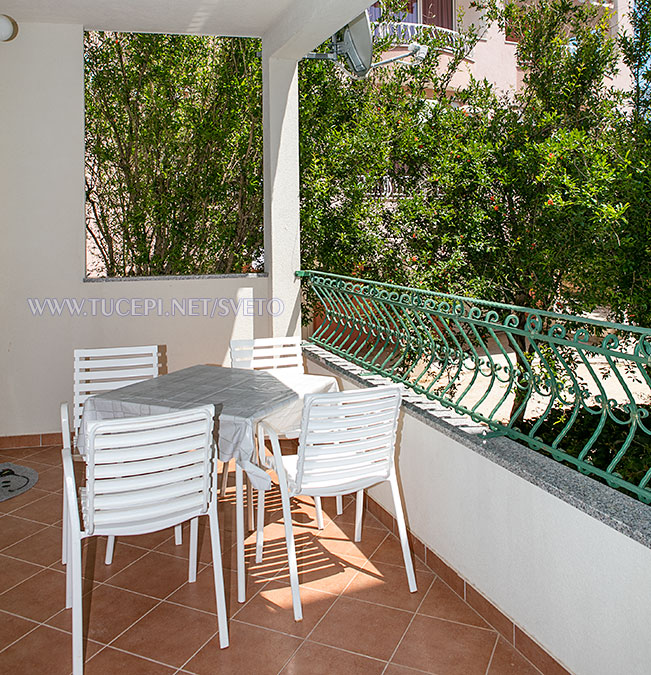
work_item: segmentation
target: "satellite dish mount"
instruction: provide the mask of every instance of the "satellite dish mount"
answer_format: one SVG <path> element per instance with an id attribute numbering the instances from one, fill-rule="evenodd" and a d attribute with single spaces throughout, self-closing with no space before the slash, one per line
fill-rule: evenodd
<path id="1" fill-rule="evenodd" d="M 372 64 L 373 52 L 373 45 L 370 21 L 366 10 L 331 37 L 331 48 L 329 52 L 319 53 L 311 52 L 304 58 L 337 61 L 343 56 L 343 66 L 348 73 L 358 79 L 362 79 L 374 68 L 412 56 L 412 64 L 420 64 L 427 55 L 428 47 L 413 43 L 409 44 L 407 53 L 398 55 Z"/>

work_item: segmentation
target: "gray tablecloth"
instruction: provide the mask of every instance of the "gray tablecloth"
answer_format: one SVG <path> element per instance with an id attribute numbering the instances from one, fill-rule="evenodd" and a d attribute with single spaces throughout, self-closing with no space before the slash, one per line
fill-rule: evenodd
<path id="1" fill-rule="evenodd" d="M 82 453 L 86 451 L 84 433 L 87 424 L 91 421 L 157 414 L 209 404 L 215 405 L 215 437 L 217 441 L 219 458 L 224 461 L 234 458 L 246 472 L 256 489 L 268 489 L 271 484 L 269 476 L 251 461 L 255 456 L 255 424 L 261 419 L 298 399 L 300 395 L 268 372 L 203 365 L 198 365 L 183 369 L 172 373 L 90 397 L 84 405 L 78 446 Z"/>

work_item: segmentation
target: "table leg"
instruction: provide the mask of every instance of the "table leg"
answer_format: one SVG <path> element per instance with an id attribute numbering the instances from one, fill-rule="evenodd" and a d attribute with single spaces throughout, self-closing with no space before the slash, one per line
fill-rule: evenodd
<path id="1" fill-rule="evenodd" d="M 243 470 L 237 462 L 236 465 L 236 522 L 237 570 L 238 592 L 238 602 L 242 603 L 246 601 L 245 582 L 244 545 L 244 517 L 243 494 Z"/>

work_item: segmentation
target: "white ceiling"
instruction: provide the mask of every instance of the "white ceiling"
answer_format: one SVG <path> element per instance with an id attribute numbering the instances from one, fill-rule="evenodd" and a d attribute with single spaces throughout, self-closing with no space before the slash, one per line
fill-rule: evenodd
<path id="1" fill-rule="evenodd" d="M 262 37 L 267 33 L 288 32 L 295 35 L 306 28 L 308 33 L 320 24 L 324 32 L 335 31 L 372 3 L 368 0 L 251 0 L 0 0 L 0 13 L 12 16 L 17 22 L 40 23 L 81 24 L 86 29 L 134 32 L 208 34 L 233 36 Z"/>
<path id="2" fill-rule="evenodd" d="M 189 33 L 260 37 L 277 22 L 295 0 L 0 0 L 0 12 L 11 16 L 19 22 L 81 24 L 87 29 L 164 33 Z"/>

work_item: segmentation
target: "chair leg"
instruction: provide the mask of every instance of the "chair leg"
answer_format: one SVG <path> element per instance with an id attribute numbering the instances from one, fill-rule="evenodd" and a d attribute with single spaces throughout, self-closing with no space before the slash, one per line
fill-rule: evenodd
<path id="1" fill-rule="evenodd" d="M 324 529 L 323 513 L 321 499 L 319 496 L 314 496 L 317 523 L 317 527 L 320 531 Z"/>
<path id="2" fill-rule="evenodd" d="M 62 503 L 62 549 L 61 560 L 64 565 L 67 563 L 68 535 L 68 513 L 66 493 L 64 485 L 64 489 Z"/>
<path id="3" fill-rule="evenodd" d="M 281 451 L 277 435 L 273 434 L 270 438 L 273 450 L 274 463 L 278 479 L 280 491 L 284 525 L 287 547 L 290 580 L 295 620 L 299 621 L 303 619 L 300 595 L 297 561 L 291 514 L 291 508 L 286 475 L 283 463 Z"/>
<path id="4" fill-rule="evenodd" d="M 257 564 L 262 562 L 264 543 L 265 502 L 265 490 L 257 490 L 257 516 L 256 539 L 256 554 L 255 558 Z M 266 467 L 265 435 L 261 424 L 257 424 L 256 433 L 258 456 L 258 461 L 261 467 Z"/>
<path id="5" fill-rule="evenodd" d="M 229 472 L 229 460 L 223 463 L 221 484 L 219 493 L 221 497 L 224 497 L 227 489 L 228 480 Z"/>
<path id="6" fill-rule="evenodd" d="M 253 486 L 247 478 L 247 523 L 248 531 L 253 531 L 255 528 L 254 501 L 253 498 Z"/>
<path id="7" fill-rule="evenodd" d="M 71 608 L 73 601 L 73 586 L 74 582 L 73 575 L 73 567 L 71 563 L 72 537 L 70 532 L 70 528 L 68 523 L 68 532 L 65 541 L 67 563 L 65 572 L 66 574 L 66 608 Z"/>
<path id="8" fill-rule="evenodd" d="M 214 580 L 220 647 L 225 648 L 229 646 L 229 638 L 227 618 L 222 564 L 220 539 L 216 501 L 213 501 L 210 505 L 208 511 L 212 552 Z"/>
<path id="9" fill-rule="evenodd" d="M 196 517 L 191 519 L 190 524 L 189 560 L 188 581 L 192 583 L 196 582 L 197 572 L 197 560 L 198 538 L 198 518 Z"/>
<path id="10" fill-rule="evenodd" d="M 356 513 L 355 524 L 354 541 L 357 542 L 361 541 L 362 531 L 362 524 L 364 501 L 364 489 L 357 491 L 356 496 Z"/>
<path id="11" fill-rule="evenodd" d="M 285 476 L 279 477 L 279 481 L 283 514 L 288 556 L 290 580 L 295 620 L 299 621 L 303 619 L 298 576 L 297 561 L 291 514 L 291 508 Z"/>
<path id="12" fill-rule="evenodd" d="M 182 525 L 178 524 L 180 525 L 175 526 L 174 533 L 175 531 L 175 545 L 178 546 L 182 545 Z"/>
<path id="13" fill-rule="evenodd" d="M 265 491 L 261 490 L 257 490 L 257 517 L 256 540 L 256 554 L 255 559 L 256 563 L 262 562 L 264 542 L 264 531 L 265 509 Z"/>
<path id="14" fill-rule="evenodd" d="M 68 569 L 71 568 L 70 579 L 71 583 L 72 627 L 72 655 L 73 675 L 82 675 L 83 671 L 84 658 L 83 649 L 82 586 L 81 557 L 81 544 L 80 539 L 77 533 L 71 534 L 70 540 Z"/>
<path id="15" fill-rule="evenodd" d="M 105 564 L 108 565 L 112 564 L 114 552 L 115 544 L 115 536 L 108 536 L 107 539 L 105 559 Z"/>
<path id="16" fill-rule="evenodd" d="M 337 515 L 341 515 L 343 512 L 343 496 L 341 495 L 337 495 L 336 498 L 336 511 Z"/>
<path id="17" fill-rule="evenodd" d="M 236 463 L 236 537 L 237 559 L 238 602 L 242 603 L 246 601 L 245 578 L 244 551 L 244 530 L 243 485 L 243 469 Z"/>
<path id="18" fill-rule="evenodd" d="M 410 592 L 416 592 L 417 588 L 414 568 L 409 545 L 401 497 L 399 491 L 397 480 L 394 473 L 388 479 L 390 484 L 393 498 L 397 524 L 409 586 Z"/>

